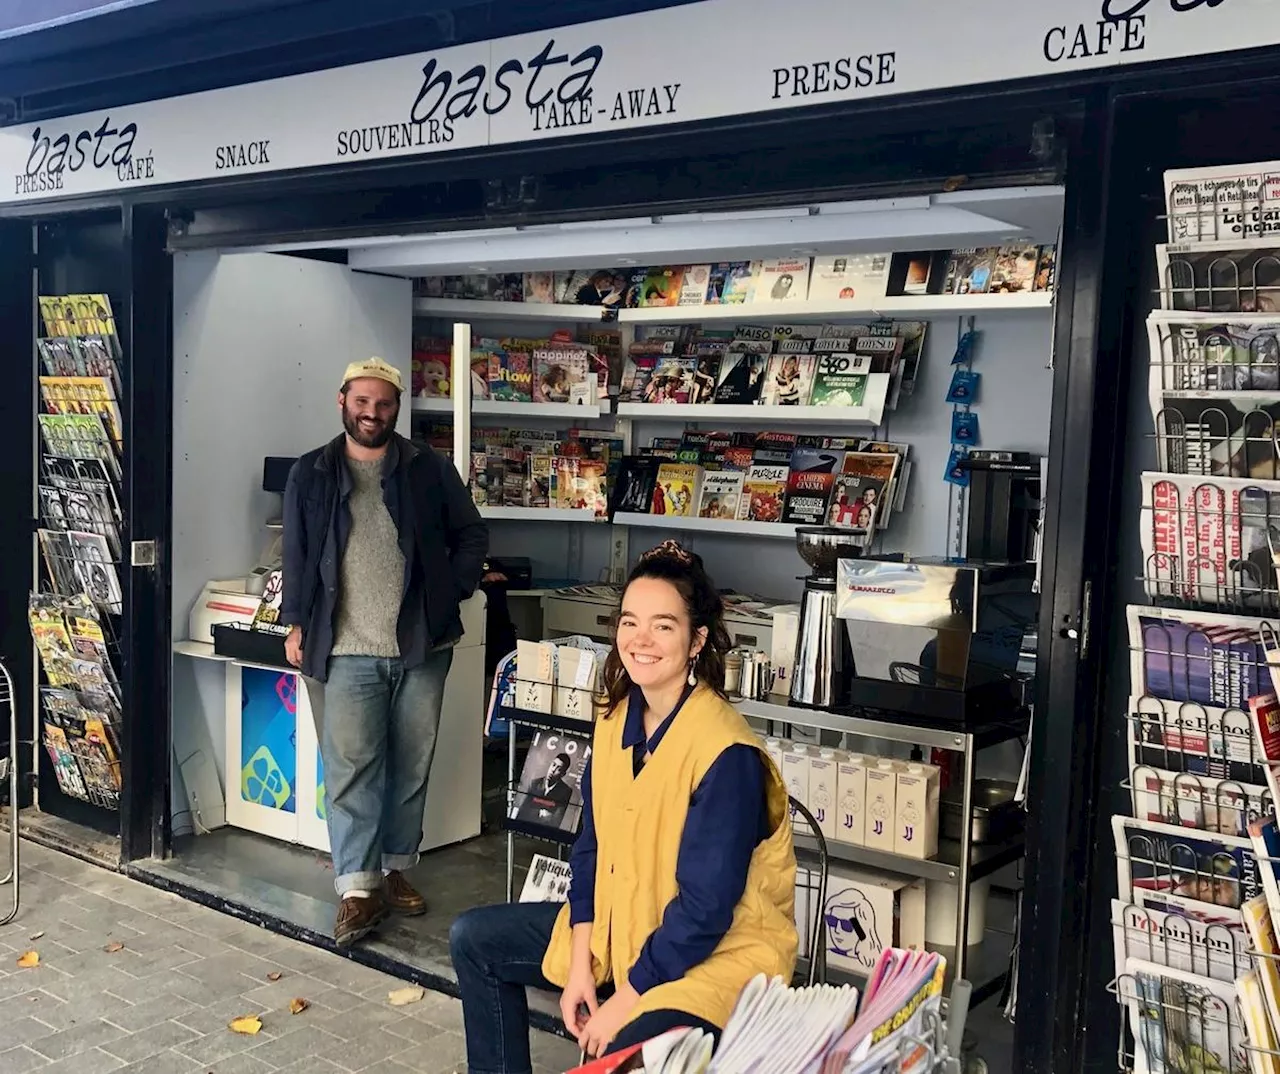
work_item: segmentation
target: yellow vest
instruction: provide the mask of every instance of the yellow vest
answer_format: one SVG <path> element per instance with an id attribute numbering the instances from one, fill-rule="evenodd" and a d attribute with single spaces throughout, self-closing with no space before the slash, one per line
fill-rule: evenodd
<path id="1" fill-rule="evenodd" d="M 794 918 L 796 864 L 785 787 L 780 775 L 741 715 L 707 686 L 698 685 L 637 777 L 633 775 L 632 751 L 622 746 L 626 703 L 596 724 L 592 757 L 593 816 L 598 845 L 591 947 L 596 984 L 625 980 L 650 935 L 659 927 L 666 906 L 677 895 L 676 864 L 691 795 L 720 754 L 731 745 L 748 744 L 759 750 L 767 769 L 768 814 L 773 834 L 758 845 L 750 861 L 745 890 L 735 910 L 731 926 L 713 953 L 679 980 L 658 986 L 643 994 L 631 1017 L 662 1009 L 683 1011 L 723 1028 L 743 987 L 758 973 L 790 979 L 795 969 L 798 941 Z M 567 982 L 572 954 L 568 906 L 562 907 L 542 967 L 548 981 L 562 988 Z"/>

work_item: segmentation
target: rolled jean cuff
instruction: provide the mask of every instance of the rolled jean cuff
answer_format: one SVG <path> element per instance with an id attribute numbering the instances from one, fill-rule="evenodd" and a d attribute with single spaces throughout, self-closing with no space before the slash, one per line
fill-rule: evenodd
<path id="1" fill-rule="evenodd" d="M 376 892 L 381 890 L 383 883 L 383 875 L 379 872 L 358 872 L 345 874 L 336 877 L 334 885 L 339 897 L 345 897 L 350 891 L 359 891 Z"/>
<path id="2" fill-rule="evenodd" d="M 416 852 L 412 854 L 382 854 L 382 867 L 384 871 L 398 871 L 402 872 L 412 868 L 419 863 L 420 857 Z"/>

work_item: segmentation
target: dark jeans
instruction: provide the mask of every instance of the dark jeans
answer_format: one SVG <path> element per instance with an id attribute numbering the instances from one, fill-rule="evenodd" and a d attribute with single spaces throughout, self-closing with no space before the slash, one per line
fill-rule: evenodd
<path id="1" fill-rule="evenodd" d="M 450 935 L 451 957 L 460 988 L 467 1048 L 468 1074 L 530 1074 L 529 1023 L 526 989 L 531 987 L 554 992 L 559 991 L 542 976 L 541 966 L 559 910 L 559 904 L 529 903 L 482 907 L 465 912 L 453 924 Z M 719 1029 L 704 1020 L 678 1011 L 664 1010 L 645 1013 L 623 1028 L 608 1050 L 614 1052 L 648 1040 L 668 1030 L 684 1026 L 703 1029 L 719 1037 Z"/>

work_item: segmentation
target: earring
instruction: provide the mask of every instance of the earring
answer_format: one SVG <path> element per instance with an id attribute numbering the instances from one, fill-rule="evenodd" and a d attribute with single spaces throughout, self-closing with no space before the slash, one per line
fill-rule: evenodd
<path id="1" fill-rule="evenodd" d="M 696 658 L 691 658 L 689 662 L 689 671 L 687 681 L 689 686 L 696 686 L 697 680 L 694 669 L 696 662 Z"/>

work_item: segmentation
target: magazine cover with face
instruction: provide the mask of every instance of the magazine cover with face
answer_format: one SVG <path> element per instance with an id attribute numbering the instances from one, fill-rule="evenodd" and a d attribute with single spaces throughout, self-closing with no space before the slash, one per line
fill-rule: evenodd
<path id="1" fill-rule="evenodd" d="M 509 819 L 533 829 L 553 829 L 572 834 L 578 831 L 582 809 L 581 780 L 592 751 L 590 736 L 539 730 L 531 741 L 518 784 Z"/>

